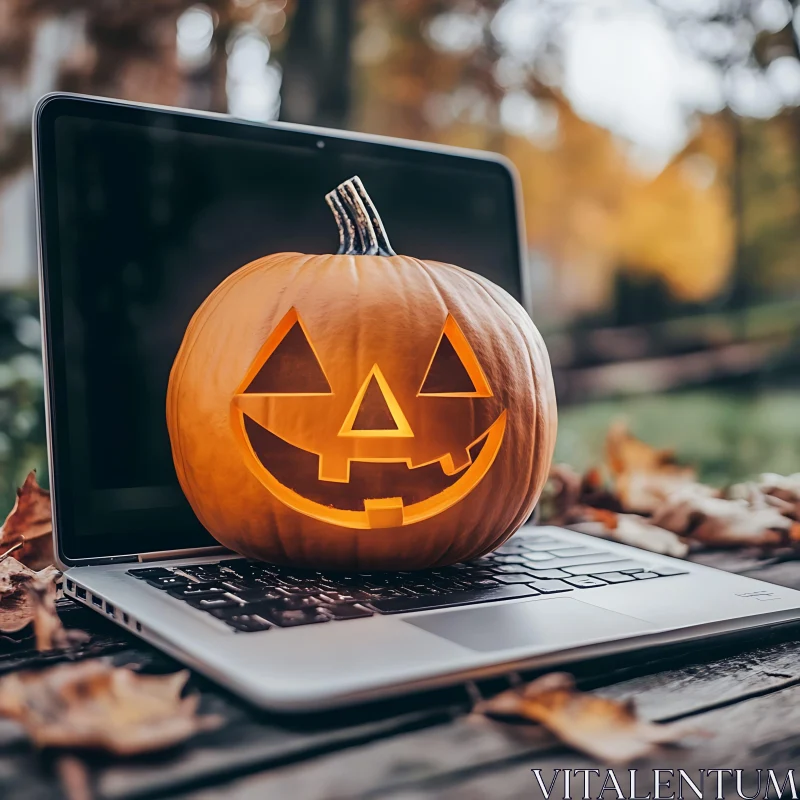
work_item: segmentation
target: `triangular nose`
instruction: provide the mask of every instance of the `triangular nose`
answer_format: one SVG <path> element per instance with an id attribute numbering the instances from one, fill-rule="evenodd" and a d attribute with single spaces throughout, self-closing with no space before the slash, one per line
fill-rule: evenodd
<path id="1" fill-rule="evenodd" d="M 362 437 L 414 437 L 410 426 L 396 399 L 377 364 L 374 364 L 358 392 L 339 432 L 339 436 Z"/>
<path id="2" fill-rule="evenodd" d="M 397 430 L 398 428 L 387 402 L 374 375 L 371 375 L 365 392 L 352 425 L 352 430 Z"/>

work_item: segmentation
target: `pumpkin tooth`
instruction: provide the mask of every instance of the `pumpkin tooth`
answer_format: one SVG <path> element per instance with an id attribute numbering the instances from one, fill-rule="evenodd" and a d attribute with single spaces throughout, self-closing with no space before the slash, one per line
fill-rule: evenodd
<path id="1" fill-rule="evenodd" d="M 468 450 L 465 449 L 454 454 L 452 452 L 447 454 L 440 459 L 440 465 L 445 475 L 453 475 L 463 470 L 472 463 L 472 458 Z"/>
<path id="2" fill-rule="evenodd" d="M 383 528 L 394 527 L 403 525 L 403 512 L 404 506 L 403 499 L 399 497 L 393 497 L 391 498 L 369 499 L 364 499 L 364 506 L 368 519 L 370 528 Z"/>
<path id="3" fill-rule="evenodd" d="M 344 483 L 349 482 L 350 476 L 350 465 L 349 460 L 345 457 L 339 457 L 331 455 L 320 455 L 319 460 L 319 471 L 318 476 L 320 481 L 327 481 Z"/>

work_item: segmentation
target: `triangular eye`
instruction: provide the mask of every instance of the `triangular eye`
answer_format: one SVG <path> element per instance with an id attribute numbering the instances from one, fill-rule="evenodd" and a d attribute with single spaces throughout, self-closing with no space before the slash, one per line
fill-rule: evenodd
<path id="1" fill-rule="evenodd" d="M 491 397 L 492 393 L 484 374 L 471 347 L 452 316 L 448 315 L 440 338 L 420 388 L 419 395 L 460 397 Z"/>
<path id="2" fill-rule="evenodd" d="M 331 388 L 301 320 L 293 307 L 283 318 L 259 352 L 243 382 L 243 392 L 249 394 L 310 395 L 331 394 Z"/>

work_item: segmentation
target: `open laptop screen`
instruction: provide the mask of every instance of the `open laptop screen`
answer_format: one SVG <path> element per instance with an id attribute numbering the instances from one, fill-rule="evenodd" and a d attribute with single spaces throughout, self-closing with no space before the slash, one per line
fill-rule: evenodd
<path id="1" fill-rule="evenodd" d="M 380 210 L 396 252 L 454 263 L 485 275 L 520 299 L 519 245 L 512 178 L 502 163 L 391 145 L 75 98 L 55 97 L 41 107 L 37 121 L 38 187 L 42 217 L 44 309 L 48 346 L 48 379 L 53 451 L 53 489 L 62 554 L 70 560 L 201 546 L 213 543 L 196 520 L 176 481 L 165 420 L 165 396 L 170 368 L 189 319 L 204 299 L 227 275 L 257 257 L 280 251 L 335 253 L 339 237 L 323 195 L 355 173 L 361 177 Z"/>

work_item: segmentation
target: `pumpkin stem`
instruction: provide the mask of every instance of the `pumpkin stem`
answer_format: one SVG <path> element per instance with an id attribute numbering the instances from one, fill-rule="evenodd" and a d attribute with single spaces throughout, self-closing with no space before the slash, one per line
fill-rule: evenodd
<path id="1" fill-rule="evenodd" d="M 359 178 L 355 176 L 341 184 L 325 197 L 334 215 L 339 231 L 340 245 L 338 253 L 352 255 L 376 255 L 391 256 L 396 255 L 390 244 L 384 227 L 377 210 Z"/>

